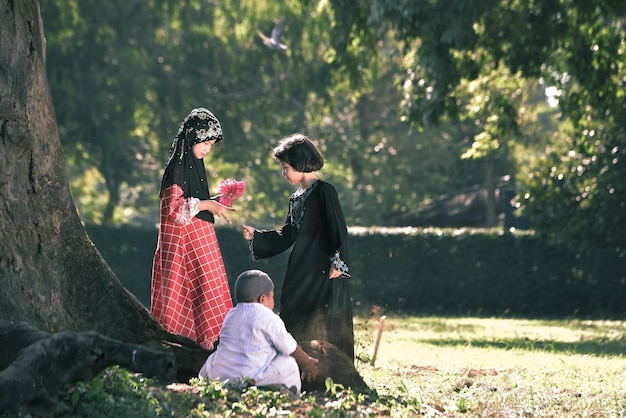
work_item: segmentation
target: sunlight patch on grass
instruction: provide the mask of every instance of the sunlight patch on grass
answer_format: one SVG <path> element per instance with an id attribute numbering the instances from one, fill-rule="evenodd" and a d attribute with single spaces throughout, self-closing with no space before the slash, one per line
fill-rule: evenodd
<path id="1" fill-rule="evenodd" d="M 427 416 L 429 408 L 445 416 L 480 410 L 485 416 L 490 413 L 533 416 L 548 409 L 555 416 L 570 416 L 574 411 L 592 416 L 614 416 L 626 413 L 626 342 L 624 338 L 624 323 L 619 321 L 588 321 L 467 318 L 415 318 L 387 318 L 377 354 L 375 366 L 365 362 L 357 363 L 357 368 L 368 384 L 384 394 L 397 395 L 401 393 L 421 401 Z M 380 323 L 375 319 L 360 319 L 356 339 L 369 342 L 358 347 L 364 351 L 373 350 L 372 336 Z"/>
<path id="2" fill-rule="evenodd" d="M 448 364 L 455 365 L 468 362 L 481 367 L 483 360 L 492 365 L 496 360 L 506 366 L 551 363 L 564 356 L 622 357 L 626 350 L 626 340 L 623 333 L 624 324 L 616 321 L 612 322 L 600 321 L 596 324 L 590 321 L 552 321 L 517 319 L 463 318 L 414 318 L 387 318 L 384 325 L 384 330 L 379 349 L 379 358 L 383 361 L 385 352 L 391 352 L 394 361 L 401 362 L 430 361 L 437 365 Z M 357 339 L 362 338 L 371 341 L 372 337 L 365 334 L 375 332 L 378 325 L 375 319 L 359 320 L 357 330 Z M 544 358 L 544 353 L 553 355 Z"/>
<path id="3" fill-rule="evenodd" d="M 380 321 L 376 318 L 357 320 L 357 368 L 369 385 L 383 395 L 415 399 L 419 403 L 423 416 L 464 416 L 476 414 L 483 416 L 626 416 L 626 343 L 624 339 L 624 323 L 617 321 L 592 321 L 425 317 L 399 318 L 386 318 L 374 367 L 370 362 L 373 352 L 375 337 Z"/>

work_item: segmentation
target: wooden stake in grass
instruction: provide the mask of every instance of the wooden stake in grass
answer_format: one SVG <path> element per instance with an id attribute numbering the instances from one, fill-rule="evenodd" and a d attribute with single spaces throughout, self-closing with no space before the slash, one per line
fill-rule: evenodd
<path id="1" fill-rule="evenodd" d="M 374 366 L 381 338 L 384 327 L 384 323 L 386 318 L 386 316 L 381 316 L 377 336 L 375 344 L 374 351 L 371 361 L 371 366 L 373 367 Z"/>

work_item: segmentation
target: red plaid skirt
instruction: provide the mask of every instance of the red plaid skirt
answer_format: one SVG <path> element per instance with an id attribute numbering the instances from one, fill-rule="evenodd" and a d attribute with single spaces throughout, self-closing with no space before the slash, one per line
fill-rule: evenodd
<path id="1" fill-rule="evenodd" d="M 210 350 L 218 337 L 226 314 L 233 307 L 227 277 L 213 223 L 194 218 L 189 225 L 180 226 L 170 222 L 160 224 L 159 237 L 153 263 L 151 302 L 151 312 L 168 332 L 185 336 L 194 340 L 204 347 Z"/>

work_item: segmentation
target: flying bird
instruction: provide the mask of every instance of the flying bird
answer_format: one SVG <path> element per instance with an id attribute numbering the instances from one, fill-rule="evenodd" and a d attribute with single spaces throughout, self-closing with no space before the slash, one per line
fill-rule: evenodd
<path id="1" fill-rule="evenodd" d="M 271 37 L 268 37 L 259 30 L 257 30 L 259 37 L 263 40 L 263 44 L 267 47 L 272 49 L 285 50 L 289 48 L 284 44 L 279 41 L 279 38 L 286 25 L 287 21 L 286 19 L 276 24 L 271 33 Z"/>

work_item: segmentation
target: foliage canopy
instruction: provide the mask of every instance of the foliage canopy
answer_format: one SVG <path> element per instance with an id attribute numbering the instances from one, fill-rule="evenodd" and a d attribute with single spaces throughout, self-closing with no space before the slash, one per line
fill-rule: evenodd
<path id="1" fill-rule="evenodd" d="M 82 217 L 90 222 L 155 221 L 157 185 L 170 143 L 183 116 L 193 107 L 209 106 L 223 123 L 226 141 L 215 149 L 208 165 L 213 179 L 235 177 L 247 180 L 249 190 L 238 216 L 273 225 L 283 219 L 289 190 L 268 153 L 280 137 L 299 130 L 318 140 L 329 161 L 322 174 L 338 186 L 349 222 L 354 225 L 400 225 L 409 214 L 443 194 L 485 183 L 493 190 L 497 178 L 510 174 L 519 193 L 517 205 L 530 217 L 537 231 L 556 241 L 579 243 L 581 235 L 624 252 L 626 194 L 618 179 L 624 178 L 626 53 L 623 2 L 616 0 L 521 0 L 345 1 L 217 1 L 110 2 L 43 0 L 50 81 L 73 189 Z M 285 52 L 266 49 L 255 32 L 269 33 L 277 20 L 288 19 L 281 40 L 290 46 Z M 546 89 L 554 92 L 555 108 L 546 105 Z"/>

